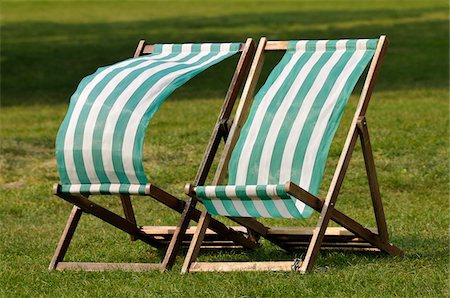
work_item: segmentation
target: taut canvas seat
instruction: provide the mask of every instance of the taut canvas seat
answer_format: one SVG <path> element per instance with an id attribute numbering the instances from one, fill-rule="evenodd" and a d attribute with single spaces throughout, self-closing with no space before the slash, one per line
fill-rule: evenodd
<path id="1" fill-rule="evenodd" d="M 141 41 L 136 49 L 135 57 L 109 66 L 100 68 L 93 74 L 83 79 L 71 99 L 69 109 L 59 130 L 56 143 L 56 156 L 61 183 L 54 187 L 54 194 L 74 205 L 65 229 L 48 269 L 73 269 L 96 270 L 116 269 L 133 270 L 158 269 L 162 270 L 169 269 L 173 264 L 180 245 L 189 243 L 193 233 L 192 229 L 178 229 L 174 227 L 165 227 L 137 226 L 130 198 L 131 195 L 150 196 L 182 214 L 186 203 L 147 181 L 142 161 L 142 148 L 147 125 L 167 97 L 177 88 L 202 71 L 238 53 L 240 57 L 226 97 L 226 102 L 234 103 L 249 66 L 254 50 L 254 42 L 249 38 L 246 43 L 155 44 L 151 45 Z M 143 264 L 62 262 L 81 216 L 83 212 L 92 214 L 115 227 L 131 235 L 132 240 L 141 240 L 155 247 L 169 246 L 162 264 Z M 213 221 L 210 226 L 208 247 L 256 247 L 257 243 L 248 239 L 244 234 L 229 228 L 218 221 Z M 93 194 L 116 195 L 120 197 L 125 216 L 124 218 L 93 202 L 88 197 Z M 219 141 L 227 137 L 228 129 L 223 124 L 227 122 L 230 113 L 226 112 L 219 118 L 213 146 L 209 149 L 209 155 L 213 156 L 216 152 Z M 195 180 L 199 185 L 203 184 L 210 166 L 206 160 L 202 162 Z M 198 220 L 201 212 L 194 208 L 186 215 L 189 219 Z"/>
<path id="2" fill-rule="evenodd" d="M 365 115 L 375 81 L 387 44 L 386 38 L 382 36 L 378 39 L 274 41 L 267 41 L 264 37 L 260 41 L 235 119 L 213 182 L 211 186 L 187 185 L 186 194 L 203 201 L 207 210 L 203 213 L 181 271 L 286 270 L 311 271 L 318 252 L 326 235 L 344 239 L 342 244 L 348 241 L 349 234 L 362 240 L 365 244 L 353 242 L 353 246 L 382 250 L 393 255 L 401 255 L 402 251 L 388 242 L 388 234 L 377 181 Z M 222 215 L 234 218 L 308 218 L 314 210 L 320 212 L 320 218 L 315 229 L 308 230 L 310 236 L 301 238 L 310 242 L 303 262 L 200 263 L 195 261 L 207 225 L 212 215 Z M 334 208 L 343 179 L 358 136 L 362 145 L 377 224 L 377 232 L 365 228 L 354 220 Z M 329 149 L 347 102 L 357 82 L 371 61 L 368 73 L 356 111 L 339 161 L 326 198 L 322 200 L 317 198 Z M 253 93 L 262 65 L 265 51 L 284 50 L 285 54 L 269 75 L 265 83 L 253 98 Z M 268 228 L 263 236 L 270 240 L 277 239 L 277 231 Z M 330 219 L 341 225 L 343 229 L 327 228 Z M 303 236 L 305 229 L 289 230 L 290 235 Z M 291 248 L 288 242 L 280 242 L 282 248 Z M 228 184 L 222 184 L 228 173 Z"/>

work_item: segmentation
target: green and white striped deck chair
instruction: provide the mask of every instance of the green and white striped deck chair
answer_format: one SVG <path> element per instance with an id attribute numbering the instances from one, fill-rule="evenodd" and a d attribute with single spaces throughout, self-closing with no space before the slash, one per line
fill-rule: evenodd
<path id="1" fill-rule="evenodd" d="M 133 270 L 156 269 L 168 269 L 173 265 L 179 246 L 191 238 L 193 230 L 185 237 L 185 230 L 177 231 L 175 227 L 137 227 L 129 195 L 142 195 L 151 196 L 179 213 L 183 212 L 185 203 L 150 183 L 145 175 L 142 160 L 142 148 L 147 125 L 167 97 L 177 88 L 202 71 L 240 52 L 241 56 L 227 95 L 227 102 L 235 100 L 254 51 L 254 42 L 249 38 L 245 44 L 237 43 L 163 44 L 148 45 L 141 41 L 133 58 L 108 66 L 100 68 L 93 74 L 84 78 L 71 98 L 69 109 L 59 130 L 56 142 L 56 156 L 61 183 L 54 188 L 54 194 L 75 205 L 73 209 L 52 260 L 49 269 L 69 269 L 73 268 L 90 270 L 119 269 Z M 62 262 L 78 222 L 83 211 L 93 215 L 131 235 L 132 240 L 138 239 L 156 247 L 165 247 L 172 238 L 174 242 L 167 251 L 163 264 L 117 264 L 95 263 L 74 263 Z M 230 231 L 219 220 L 211 224 L 212 246 L 218 238 L 222 246 L 230 245 L 234 246 L 255 247 L 257 243 L 252 243 L 236 232 Z M 91 194 L 108 194 L 120 196 L 125 214 L 124 218 L 100 206 L 88 199 Z M 189 214 L 191 219 L 198 220 L 201 211 L 195 210 Z M 209 168 L 202 167 L 199 171 L 200 176 L 206 176 Z M 204 183 L 198 179 L 197 184 Z"/>
<path id="2" fill-rule="evenodd" d="M 350 243 L 354 245 L 380 249 L 392 254 L 401 254 L 400 250 L 389 243 L 384 215 L 381 203 L 365 118 L 365 113 L 386 45 L 386 40 L 383 36 L 377 39 L 329 40 L 306 40 L 283 42 L 267 42 L 265 38 L 261 39 L 245 89 L 244 93 L 212 186 L 187 187 L 187 193 L 202 200 L 207 210 L 199 221 L 206 224 L 213 214 L 232 217 L 297 218 L 308 218 L 314 209 L 321 213 L 319 222 L 309 235 L 310 244 L 303 262 L 201 263 L 193 263 L 198 251 L 197 247 L 201 241 L 201 237 L 192 243 L 183 267 L 182 271 L 237 270 L 288 270 L 311 271 L 314 262 L 331 219 L 342 225 L 345 229 L 328 229 L 329 236 L 342 234 L 348 242 L 349 233 L 366 243 Z M 378 227 L 378 233 L 373 232 L 333 208 L 358 135 L 361 139 Z M 371 61 L 372 61 L 355 115 L 339 162 L 325 202 L 317 198 L 329 148 L 352 90 Z M 264 51 L 285 50 L 285 55 L 272 71 L 254 99 L 244 125 L 247 108 L 250 104 L 262 64 Z M 220 185 L 228 173 L 228 185 Z M 267 229 L 266 234 L 270 235 L 272 229 Z M 199 236 L 203 232 L 199 224 Z"/>

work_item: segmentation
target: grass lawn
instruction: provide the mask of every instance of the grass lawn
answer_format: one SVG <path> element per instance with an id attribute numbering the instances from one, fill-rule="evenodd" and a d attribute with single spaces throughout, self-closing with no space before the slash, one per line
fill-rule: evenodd
<path id="1" fill-rule="evenodd" d="M 355 1 L 337 2 L 289 1 L 283 2 L 175 1 L 135 2 L 129 1 L 1 2 L 0 216 L 0 297 L 115 296 L 259 297 L 264 296 L 359 297 L 414 296 L 449 297 L 449 183 L 448 150 L 449 107 L 448 103 L 449 61 L 449 28 L 448 1 Z M 97 68 L 130 57 L 139 38 L 152 42 L 219 41 L 243 41 L 246 37 L 275 39 L 376 37 L 385 33 L 390 40 L 390 47 L 367 115 L 391 240 L 405 251 L 405 257 L 395 258 L 379 254 L 322 251 L 315 267 L 329 269 L 306 275 L 291 273 L 213 273 L 180 275 L 181 255 L 172 271 L 162 274 L 158 272 L 48 272 L 47 267 L 71 209 L 69 204 L 51 195 L 51 186 L 59 180 L 54 155 L 54 142 L 58 128 L 68 107 L 68 100 L 81 78 Z M 149 181 L 182 198 L 184 183 L 192 182 L 222 102 L 236 59 L 232 59 L 196 77 L 167 100 L 150 125 L 144 149 L 144 161 Z M 138 262 L 159 262 L 164 253 L 139 242 L 130 242 L 126 235 L 88 215 L 83 216 L 66 258 L 73 261 Z M 337 206 L 367 226 L 374 224 L 362 155 L 359 146 L 353 157 Z M 288 254 L 263 241 L 262 247 L 252 252 L 218 252 L 200 254 L 200 260 L 251 260 L 290 259 L 303 256 L 304 251 Z M 147 198 L 135 197 L 138 223 L 148 225 L 176 225 L 178 215 Z M 335 167 L 357 98 L 353 95 L 331 150 L 321 192 L 325 194 Z M 264 220 L 268 225 L 303 226 L 314 224 L 318 216 L 306 220 Z M 98 197 L 94 199 L 120 212 L 120 201 L 112 197 Z M 267 65 L 275 63 L 277 56 L 267 59 Z"/>

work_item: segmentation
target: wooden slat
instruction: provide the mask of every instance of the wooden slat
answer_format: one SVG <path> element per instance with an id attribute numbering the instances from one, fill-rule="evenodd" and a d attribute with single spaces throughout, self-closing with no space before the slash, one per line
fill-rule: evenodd
<path id="1" fill-rule="evenodd" d="M 142 232 L 146 234 L 157 235 L 173 235 L 176 229 L 176 226 L 142 226 L 141 228 Z M 246 232 L 246 228 L 241 226 L 233 226 L 227 228 L 231 228 L 235 231 L 241 232 L 244 233 Z M 186 234 L 191 234 L 191 235 L 195 233 L 196 228 L 195 226 L 193 227 L 188 227 L 186 230 Z M 214 231 L 210 229 L 206 229 L 206 235 L 219 235 Z"/>
<path id="2" fill-rule="evenodd" d="M 153 45 L 145 45 L 145 46 L 142 51 L 142 54 L 149 54 L 153 53 Z"/>
<path id="3" fill-rule="evenodd" d="M 268 230 L 268 235 L 312 235 L 314 231 L 315 227 L 273 227 Z M 326 230 L 325 235 L 330 236 L 351 236 L 356 237 L 353 233 L 342 227 L 328 227 Z M 376 229 L 371 229 L 371 231 L 376 232 Z"/>
<path id="4" fill-rule="evenodd" d="M 62 193 L 58 192 L 58 196 L 72 204 L 77 206 L 86 212 L 90 213 L 94 215 L 100 219 L 125 232 L 131 235 L 133 235 L 140 240 L 145 242 L 155 247 L 160 247 L 161 245 L 155 240 L 151 238 L 151 236 L 143 234 L 137 226 L 124 218 L 93 202 L 82 196 L 76 196 L 69 194 Z"/>
<path id="5" fill-rule="evenodd" d="M 366 171 L 368 179 L 369 187 L 371 195 L 377 226 L 379 233 L 378 233 L 382 241 L 387 242 L 389 238 L 388 234 L 387 225 L 383 208 L 375 164 L 366 120 L 365 117 L 361 117 L 358 122 L 357 125 L 360 136 L 361 145 L 364 158 Z"/>
<path id="6" fill-rule="evenodd" d="M 265 48 L 266 51 L 283 51 L 287 50 L 288 45 L 288 41 L 267 41 Z"/>
<path id="7" fill-rule="evenodd" d="M 211 271 L 220 272 L 246 271 L 292 271 L 293 261 L 269 261 L 265 262 L 195 262 L 191 264 L 190 272 L 213 272 Z"/>
<path id="8" fill-rule="evenodd" d="M 59 262 L 56 268 L 58 270 L 71 270 L 94 271 L 118 270 L 129 271 L 140 271 L 155 270 L 159 270 L 161 265 L 158 263 L 104 263 L 82 262 Z"/>

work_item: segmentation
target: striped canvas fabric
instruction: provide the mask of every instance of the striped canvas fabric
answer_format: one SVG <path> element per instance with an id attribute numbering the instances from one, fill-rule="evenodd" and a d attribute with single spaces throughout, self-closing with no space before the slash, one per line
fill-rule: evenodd
<path id="1" fill-rule="evenodd" d="M 271 73 L 266 82 L 256 95 L 247 120 L 229 161 L 229 185 L 235 185 L 234 189 L 221 187 L 211 188 L 197 187 L 197 191 L 211 214 L 247 217 L 284 217 L 305 218 L 311 215 L 312 209 L 300 201 L 286 195 L 282 190 L 286 181 L 292 181 L 311 193 L 317 196 L 321 182 L 329 148 L 349 97 L 362 73 L 374 55 L 378 40 L 359 39 L 348 40 L 290 41 L 285 55 Z"/>
<path id="2" fill-rule="evenodd" d="M 200 72 L 238 52 L 240 47 L 240 43 L 227 43 L 217 44 L 206 43 L 202 44 L 162 44 L 154 45 L 154 50 L 152 54 L 126 60 L 110 66 L 100 68 L 93 74 L 84 78 L 71 98 L 68 112 L 59 130 L 56 143 L 56 155 L 61 182 L 61 191 L 68 193 L 84 193 L 88 194 L 105 193 L 144 194 L 147 182 L 142 163 L 142 148 L 147 125 L 164 100 L 177 88 Z"/>

